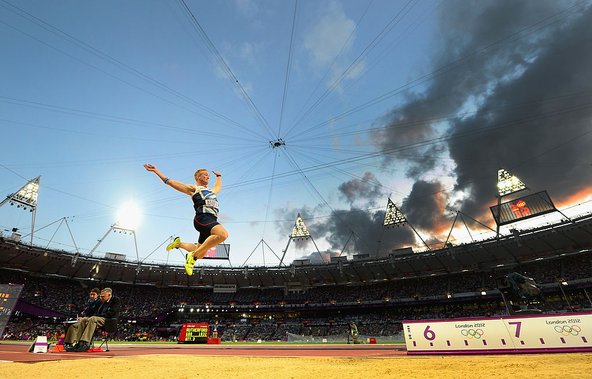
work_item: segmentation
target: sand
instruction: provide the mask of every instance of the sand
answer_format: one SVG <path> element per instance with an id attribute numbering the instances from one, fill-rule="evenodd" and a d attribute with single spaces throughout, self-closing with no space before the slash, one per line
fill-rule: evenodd
<path id="1" fill-rule="evenodd" d="M 133 378 L 150 379 L 162 378 L 173 379 L 196 378 L 253 378 L 262 379 L 303 378 L 314 379 L 337 378 L 376 378 L 563 378 L 592 378 L 592 353 L 572 353 L 562 354 L 463 356 L 411 357 L 407 356 L 383 358 L 347 358 L 303 357 L 291 358 L 281 357 L 238 357 L 216 356 L 166 355 L 149 355 L 26 363 L 0 362 L 0 378 L 14 379 L 40 377 L 47 378 L 88 379 Z"/>

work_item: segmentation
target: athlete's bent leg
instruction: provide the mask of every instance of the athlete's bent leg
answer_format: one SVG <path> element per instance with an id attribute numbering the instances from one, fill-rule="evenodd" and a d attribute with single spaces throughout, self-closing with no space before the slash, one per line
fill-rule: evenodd
<path id="1" fill-rule="evenodd" d="M 220 223 L 212 228 L 210 237 L 209 235 L 204 242 L 193 251 L 193 255 L 195 259 L 199 259 L 203 258 L 206 254 L 208 250 L 225 241 L 228 237 L 228 232 Z"/>
<path id="2" fill-rule="evenodd" d="M 201 244 L 197 244 L 186 242 L 181 242 L 178 247 L 185 250 L 189 252 L 192 252 L 196 250 L 200 245 Z"/>

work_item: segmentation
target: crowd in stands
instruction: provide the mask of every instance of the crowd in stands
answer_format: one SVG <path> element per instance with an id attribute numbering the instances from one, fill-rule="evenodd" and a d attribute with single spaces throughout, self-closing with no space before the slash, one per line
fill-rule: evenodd
<path id="1" fill-rule="evenodd" d="M 305 308 L 280 315 L 282 309 L 278 307 L 275 314 L 244 317 L 237 315 L 217 315 L 220 324 L 219 335 L 226 341 L 286 340 L 288 334 L 319 336 L 346 335 L 349 321 L 355 321 L 361 335 L 384 336 L 395 335 L 401 331 L 401 319 L 435 319 L 480 316 L 506 315 L 506 308 L 500 298 L 479 298 L 480 292 L 498 288 L 498 280 L 510 270 L 519 272 L 534 278 L 536 282 L 546 286 L 546 311 L 563 311 L 590 309 L 592 305 L 589 296 L 592 292 L 592 254 L 588 253 L 535 262 L 497 271 L 460 273 L 349 285 L 331 285 L 315 286 L 299 292 L 291 292 L 283 288 L 241 288 L 235 293 L 214 293 L 212 288 L 159 288 L 151 286 L 87 281 L 45 277 L 37 274 L 0 269 L 0 283 L 24 284 L 21 301 L 58 312 L 64 317 L 38 319 L 34 315 L 14 314 L 2 338 L 8 339 L 26 339 L 43 334 L 54 337 L 63 333 L 63 319 L 76 317 L 84 305 L 91 287 L 111 287 L 115 296 L 122 300 L 122 312 L 117 337 L 124 340 L 174 340 L 175 334 L 169 326 L 187 321 L 214 321 L 214 314 L 203 315 L 204 320 L 196 320 L 197 315 L 177 314 L 176 310 L 183 305 L 300 305 Z M 473 297 L 461 303 L 454 299 L 454 294 L 473 293 Z M 559 286 L 574 280 L 585 283 L 579 287 Z M 382 308 L 370 309 L 364 305 L 380 303 Z M 324 306 L 313 308 L 307 306 L 320 304 Z M 439 296 L 439 301 L 426 301 Z"/>

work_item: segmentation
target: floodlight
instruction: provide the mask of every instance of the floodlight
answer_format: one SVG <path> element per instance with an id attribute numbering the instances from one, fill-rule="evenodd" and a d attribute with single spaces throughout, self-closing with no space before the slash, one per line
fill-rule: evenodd
<path id="1" fill-rule="evenodd" d="M 20 201 L 29 206 L 36 206 L 37 204 L 39 188 L 39 178 L 37 178 L 28 182 L 19 192 L 14 195 L 16 200 Z"/>
<path id="2" fill-rule="evenodd" d="M 391 227 L 404 225 L 407 221 L 404 215 L 395 205 L 389 197 L 387 204 L 387 209 L 385 213 L 385 216 L 383 224 L 386 227 Z"/>
<path id="3" fill-rule="evenodd" d="M 29 210 L 32 215 L 31 230 L 30 236 L 31 236 L 30 242 L 33 244 L 33 240 L 35 229 L 36 208 L 37 208 L 40 183 L 40 176 L 30 180 L 15 193 L 8 195 L 4 200 L 0 202 L 0 207 L 7 203 L 12 206 L 16 205 L 17 208 L 21 208 L 24 210 Z"/>
<path id="4" fill-rule="evenodd" d="M 498 180 L 497 185 L 498 189 L 498 193 L 500 197 L 508 195 L 513 193 L 518 192 L 527 188 L 525 184 L 521 180 L 504 169 L 498 169 Z"/>
<path id="5" fill-rule="evenodd" d="M 310 237 L 310 233 L 303 220 L 300 214 L 298 214 L 292 232 L 290 236 L 292 238 L 301 238 L 305 239 L 309 237 Z"/>

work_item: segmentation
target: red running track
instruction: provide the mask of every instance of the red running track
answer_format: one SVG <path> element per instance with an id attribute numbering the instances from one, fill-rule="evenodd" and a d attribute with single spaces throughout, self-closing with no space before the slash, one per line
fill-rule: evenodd
<path id="1" fill-rule="evenodd" d="M 236 345 L 232 344 L 210 345 L 142 344 L 111 344 L 109 352 L 59 353 L 28 353 L 30 343 L 0 343 L 0 361 L 25 362 L 58 361 L 56 360 L 77 359 L 106 358 L 127 356 L 173 354 L 188 354 L 206 356 L 237 356 L 260 357 L 338 357 L 342 358 L 361 357 L 389 357 L 406 355 L 405 345 L 272 345 Z"/>

